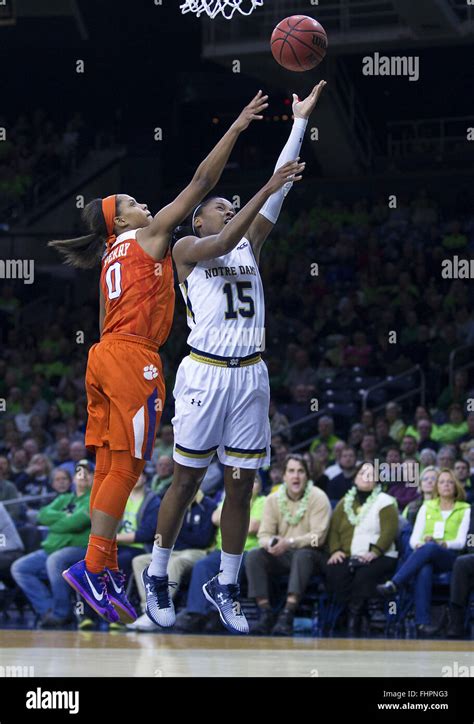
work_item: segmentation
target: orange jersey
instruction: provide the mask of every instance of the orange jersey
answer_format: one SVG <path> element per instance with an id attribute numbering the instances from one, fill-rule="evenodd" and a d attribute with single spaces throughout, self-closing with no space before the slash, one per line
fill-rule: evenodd
<path id="1" fill-rule="evenodd" d="M 105 301 L 105 316 L 102 334 L 102 338 L 109 333 L 118 333 L 138 336 L 151 341 L 159 348 L 164 344 L 169 334 L 173 319 L 175 299 L 174 281 L 171 252 L 169 249 L 165 258 L 157 262 L 144 251 L 136 239 L 137 229 L 120 234 L 108 252 L 103 258 L 100 282 Z"/>

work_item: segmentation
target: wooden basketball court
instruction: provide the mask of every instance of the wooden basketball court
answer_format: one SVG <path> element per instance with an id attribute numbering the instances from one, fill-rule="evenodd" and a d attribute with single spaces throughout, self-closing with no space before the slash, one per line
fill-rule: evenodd
<path id="1" fill-rule="evenodd" d="M 235 676 L 252 677 L 264 676 L 287 677 L 443 677 L 443 667 L 474 666 L 473 641 L 365 639 L 334 639 L 213 636 L 166 634 L 145 634 L 117 632 L 92 632 L 24 630 L 0 630 L 0 660 L 3 666 L 21 666 L 34 677 L 69 676 L 92 677 L 197 677 Z"/>

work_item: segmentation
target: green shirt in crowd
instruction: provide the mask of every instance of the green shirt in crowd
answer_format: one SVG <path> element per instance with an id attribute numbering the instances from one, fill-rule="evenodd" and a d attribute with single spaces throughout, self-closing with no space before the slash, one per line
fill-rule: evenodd
<path id="1" fill-rule="evenodd" d="M 121 533 L 136 533 L 138 526 L 138 515 L 140 508 L 144 501 L 144 497 L 134 499 L 131 495 L 127 502 L 119 531 Z M 136 547 L 143 550 L 143 543 L 124 543 L 120 544 L 129 547 Z"/>
<path id="2" fill-rule="evenodd" d="M 48 505 L 40 509 L 38 516 L 38 523 L 48 527 L 48 533 L 41 545 L 46 552 L 50 554 L 69 546 L 87 547 L 89 538 L 91 521 L 89 512 L 90 490 L 78 497 L 73 491 L 60 495 Z"/>
<path id="3" fill-rule="evenodd" d="M 325 444 L 327 447 L 330 455 L 330 459 L 334 458 L 333 454 L 333 450 L 335 445 L 340 439 L 337 435 L 333 434 L 326 440 L 324 440 L 319 437 L 315 438 L 311 444 L 310 448 L 310 452 L 314 452 L 320 444 Z"/>
<path id="4" fill-rule="evenodd" d="M 264 504 L 267 496 L 258 496 L 251 505 L 250 516 L 250 520 L 257 520 L 261 521 L 262 517 Z M 257 534 L 253 533 L 248 535 L 245 542 L 244 551 L 248 551 L 253 549 L 259 547 L 259 543 Z M 220 527 L 217 533 L 215 547 L 218 551 L 222 549 L 222 539 L 221 530 Z M 219 504 L 218 510 L 222 509 L 222 504 Z"/>
<path id="5" fill-rule="evenodd" d="M 456 442 L 461 437 L 468 433 L 468 425 L 465 420 L 461 423 L 456 425 L 451 423 L 447 423 L 439 426 L 432 432 L 432 439 L 443 444 L 448 444 Z"/>

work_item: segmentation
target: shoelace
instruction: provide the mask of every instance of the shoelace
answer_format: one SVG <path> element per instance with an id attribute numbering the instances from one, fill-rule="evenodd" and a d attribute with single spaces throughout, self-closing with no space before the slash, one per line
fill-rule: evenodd
<path id="1" fill-rule="evenodd" d="M 108 577 L 106 573 L 99 575 L 98 580 L 101 586 L 102 591 L 104 595 L 104 600 L 108 603 L 106 604 L 110 604 L 110 600 L 108 595 L 107 586 L 107 579 Z"/>
<path id="2" fill-rule="evenodd" d="M 124 588 L 125 578 L 126 580 L 125 574 L 120 570 L 113 572 L 114 578 L 115 578 L 115 582 L 122 588 Z"/>
<path id="3" fill-rule="evenodd" d="M 240 587 L 239 584 L 227 584 L 227 587 L 231 598 L 235 598 L 239 596 L 240 591 Z"/>
<path id="4" fill-rule="evenodd" d="M 237 599 L 240 593 L 240 588 L 239 584 L 226 584 L 225 586 L 227 589 L 229 598 L 235 603 L 235 599 Z M 236 610 L 234 607 L 234 615 L 238 616 L 243 615 L 239 605 Z"/>
<path id="5" fill-rule="evenodd" d="M 165 582 L 167 583 L 161 581 L 157 582 L 153 581 L 153 588 L 155 593 L 157 597 L 158 605 L 160 609 L 169 608 L 171 604 L 170 605 L 169 587 L 175 588 L 178 586 L 177 582 Z"/>

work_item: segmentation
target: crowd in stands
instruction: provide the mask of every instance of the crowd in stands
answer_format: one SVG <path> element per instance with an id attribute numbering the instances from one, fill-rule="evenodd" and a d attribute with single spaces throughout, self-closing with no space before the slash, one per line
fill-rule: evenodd
<path id="1" fill-rule="evenodd" d="M 39 108 L 31 112 L 25 112 L 15 116 L 11 123 L 8 113 L 0 117 L 0 127 L 6 128 L 6 139 L 0 144 L 0 196 L 5 209 L 21 202 L 32 204 L 34 188 L 38 178 L 43 182 L 52 176 L 64 178 L 76 169 L 78 165 L 94 145 L 94 134 L 99 137 L 103 132 L 91 126 L 81 112 L 77 111 L 65 118 L 51 118 L 44 109 Z M 112 143 L 112 138 L 106 132 L 107 143 Z"/>
<path id="2" fill-rule="evenodd" d="M 411 591 L 417 636 L 431 637 L 440 632 L 440 625 L 432 623 L 431 607 L 434 575 L 451 572 L 451 583 L 448 634 L 461 637 L 466 633 L 466 615 L 474 583 L 473 524 L 470 507 L 474 498 L 470 466 L 461 458 L 444 467 L 422 466 L 414 455 L 401 457 L 386 477 L 379 472 L 387 459 L 370 459 L 343 442 L 325 471 L 326 490 L 316 484 L 313 464 L 317 453 L 289 453 L 281 465 L 282 477 L 269 476 L 269 487 L 264 491 L 261 476 L 256 477 L 251 504 L 251 516 L 242 569 L 246 584 L 246 597 L 255 602 L 260 614 L 251 631 L 256 635 L 292 636 L 296 612 L 315 576 L 319 576 L 328 594 L 346 615 L 347 635 L 357 636 L 370 599 L 396 598 L 403 591 Z M 31 500 L 19 493 L 15 483 L 25 473 L 13 472 L 6 455 L 0 458 L 0 534 L 3 544 L 0 554 L 0 580 L 7 589 L 18 587 L 29 602 L 41 628 L 59 628 L 79 619 L 80 628 L 95 626 L 95 616 L 91 610 L 79 610 L 61 574 L 65 568 L 84 557 L 90 530 L 89 499 L 93 478 L 93 464 L 87 459 L 62 461 L 53 471 L 42 502 L 31 517 Z M 188 511 L 171 557 L 169 572 L 174 594 L 186 594 L 174 630 L 181 632 L 221 632 L 219 618 L 202 595 L 202 584 L 219 572 L 221 541 L 219 526 L 223 492 L 219 487 L 212 497 L 199 490 Z M 145 615 L 145 596 L 141 579 L 142 570 L 150 563 L 157 514 L 162 497 L 153 488 L 160 475 L 142 475 L 131 493 L 117 538 L 119 566 L 124 575 L 134 580 L 141 615 L 127 630 L 146 632 L 159 630 Z M 343 476 L 346 490 L 336 498 L 328 498 L 329 483 Z M 169 462 L 163 455 L 156 460 L 157 470 Z M 403 493 L 411 489 L 413 498 L 406 506 Z M 72 477 L 66 467 L 72 462 L 75 470 Z"/>
<path id="3" fill-rule="evenodd" d="M 386 201 L 327 204 L 318 198 L 295 218 L 284 212 L 262 255 L 261 270 L 266 291 L 266 357 L 271 383 L 272 464 L 256 481 L 243 573 L 247 594 L 261 609 L 257 632 L 288 633 L 306 589 L 316 574 L 348 614 L 347 629 L 356 633 L 369 598 L 383 585 L 379 600 L 414 586 L 415 617 L 421 635 L 432 632 L 429 611 L 433 572 L 451 571 L 451 608 L 464 616 L 472 583 L 472 557 L 461 554 L 472 538 L 467 509 L 474 501 L 474 414 L 469 402 L 474 396 L 469 370 L 459 368 L 450 386 L 447 370 L 452 349 L 474 342 L 474 322 L 471 285 L 463 279 L 443 279 L 440 261 L 453 256 L 466 257 L 474 248 L 474 219 L 460 203 L 455 216 L 444 218 L 435 200 L 422 190 L 410 203 L 399 197 L 397 209 L 388 209 Z M 55 321 L 46 328 L 18 326 L 18 312 L 25 300 L 25 288 L 5 282 L 0 289 L 0 399 L 6 402 L 0 417 L 0 532 L 7 543 L 0 550 L 0 578 L 8 589 L 23 589 L 42 626 L 57 626 L 71 620 L 73 611 L 58 575 L 66 549 L 83 550 L 88 533 L 87 498 L 95 461 L 83 445 L 87 414 L 84 384 L 87 347 L 97 340 L 95 288 L 89 304 L 57 306 Z M 173 475 L 172 389 L 174 372 L 187 347 L 184 315 L 178 301 L 174 328 L 162 354 L 167 375 L 168 400 L 154 454 L 131 497 L 119 536 L 120 566 L 135 581 L 139 600 L 143 600 L 139 574 L 149 559 L 157 510 Z M 199 591 L 203 581 L 213 575 L 219 562 L 219 520 L 223 489 L 223 467 L 214 461 L 187 516 L 171 562 L 177 593 L 187 592 L 177 624 L 177 630 L 215 630 L 219 625 Z M 414 408 L 411 399 L 362 410 L 359 404 L 350 419 L 325 412 L 301 429 L 290 425 L 311 413 L 325 382 L 355 369 L 374 378 L 401 373 L 418 363 L 426 373 L 426 405 Z M 289 575 L 281 616 L 274 617 L 274 582 Z M 383 479 L 380 464 L 403 464 L 406 480 Z M 76 329 L 84 330 L 88 345 L 76 345 Z M 296 445 L 303 455 L 289 466 L 288 456 Z M 142 615 L 134 630 L 154 629 Z M 372 536 L 380 524 L 379 537 L 364 549 L 366 535 Z M 367 470 L 375 462 L 373 480 L 367 480 Z"/>

